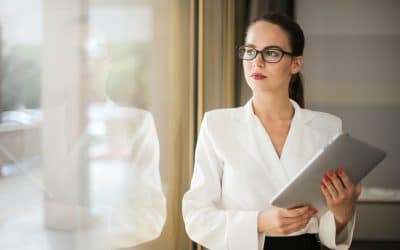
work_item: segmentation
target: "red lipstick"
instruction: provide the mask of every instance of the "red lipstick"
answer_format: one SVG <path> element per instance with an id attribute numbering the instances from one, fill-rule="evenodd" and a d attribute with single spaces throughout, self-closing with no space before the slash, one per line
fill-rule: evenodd
<path id="1" fill-rule="evenodd" d="M 262 80 L 266 78 L 266 76 L 260 73 L 254 73 L 250 75 L 250 77 L 256 80 Z"/>

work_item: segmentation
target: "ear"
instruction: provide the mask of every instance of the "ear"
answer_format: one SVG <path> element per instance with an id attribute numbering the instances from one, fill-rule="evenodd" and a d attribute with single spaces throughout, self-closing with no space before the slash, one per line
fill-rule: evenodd
<path id="1" fill-rule="evenodd" d="M 292 63 L 291 66 L 291 73 L 294 74 L 298 73 L 302 70 L 304 62 L 304 60 L 303 56 L 296 56 L 298 57 L 293 57 Z"/>

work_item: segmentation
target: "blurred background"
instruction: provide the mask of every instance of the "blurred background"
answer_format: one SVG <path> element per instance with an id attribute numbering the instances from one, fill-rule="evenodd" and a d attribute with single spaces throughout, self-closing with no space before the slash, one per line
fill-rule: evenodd
<path id="1" fill-rule="evenodd" d="M 400 249 L 400 228 L 397 217 L 400 212 L 400 132 L 400 81 L 398 77 L 400 52 L 400 1 L 394 0 L 297 0 L 235 0 L 0 0 L 0 245 L 0 249 L 55 249 L 202 249 L 188 239 L 184 229 L 181 213 L 181 199 L 190 182 L 196 136 L 203 114 L 210 109 L 243 105 L 251 94 L 242 74 L 241 63 L 237 58 L 236 48 L 244 42 L 245 30 L 251 20 L 269 11 L 281 12 L 293 17 L 303 28 L 306 38 L 304 78 L 305 79 L 305 107 L 335 114 L 343 119 L 344 129 L 359 138 L 385 150 L 389 156 L 363 181 L 364 189 L 359 202 L 357 222 L 352 249 Z"/>

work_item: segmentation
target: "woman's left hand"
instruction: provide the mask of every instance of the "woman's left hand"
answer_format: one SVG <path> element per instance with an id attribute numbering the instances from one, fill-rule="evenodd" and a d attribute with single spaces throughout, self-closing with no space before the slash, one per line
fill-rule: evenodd
<path id="1" fill-rule="evenodd" d="M 328 171 L 325 175 L 322 180 L 321 186 L 321 190 L 326 199 L 327 205 L 330 210 L 334 215 L 337 228 L 337 232 L 340 232 L 343 228 L 351 219 L 354 216 L 356 208 L 356 202 L 361 192 L 361 184 L 359 183 L 356 185 L 352 182 L 348 175 L 344 172 L 342 168 L 338 168 L 336 172 L 332 171 Z"/>

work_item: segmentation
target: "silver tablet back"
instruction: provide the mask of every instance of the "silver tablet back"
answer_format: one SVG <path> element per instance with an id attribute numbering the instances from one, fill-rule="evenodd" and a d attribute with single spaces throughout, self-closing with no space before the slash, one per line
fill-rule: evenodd
<path id="1" fill-rule="evenodd" d="M 351 136 L 347 133 L 342 133 L 335 138 L 323 149 L 316 154 L 296 176 L 291 179 L 287 185 L 271 199 L 271 204 L 278 207 L 291 208 L 306 205 L 310 205 L 317 209 L 321 213 L 327 210 L 324 198 L 320 189 L 322 178 L 328 170 L 335 170 L 341 166 L 354 183 L 358 183 L 384 159 L 387 154 L 383 151 Z"/>

